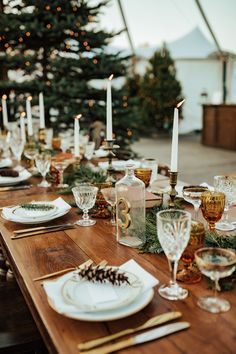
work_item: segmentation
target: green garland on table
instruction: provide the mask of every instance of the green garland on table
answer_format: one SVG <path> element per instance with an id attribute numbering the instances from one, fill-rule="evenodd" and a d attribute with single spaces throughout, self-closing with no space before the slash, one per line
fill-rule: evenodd
<path id="1" fill-rule="evenodd" d="M 105 182 L 106 178 L 106 174 L 105 176 L 102 171 L 92 169 L 91 167 L 81 164 L 80 167 L 70 172 L 69 174 L 65 175 L 64 180 L 69 186 L 68 188 L 59 191 L 59 194 L 71 194 L 72 192 L 71 193 L 72 188 L 77 184 L 75 183 L 84 183 L 88 182 L 92 184 Z"/>

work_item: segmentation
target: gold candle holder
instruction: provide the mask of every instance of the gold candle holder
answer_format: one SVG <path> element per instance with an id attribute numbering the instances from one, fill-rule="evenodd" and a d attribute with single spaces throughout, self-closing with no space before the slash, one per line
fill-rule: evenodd
<path id="1" fill-rule="evenodd" d="M 74 169 L 79 169 L 80 167 L 80 162 L 81 160 L 79 156 L 76 156 L 75 159 L 74 165 Z"/>
<path id="2" fill-rule="evenodd" d="M 120 148 L 120 146 L 115 144 L 115 139 L 110 139 L 112 140 L 105 140 L 105 145 L 103 148 L 103 149 L 108 151 L 108 165 L 106 182 L 116 183 L 116 179 L 114 177 L 114 173 L 115 171 L 112 165 L 112 159 L 116 156 L 114 152 L 116 150 Z"/>
<path id="3" fill-rule="evenodd" d="M 174 203 L 175 199 L 178 194 L 178 193 L 175 188 L 175 187 L 177 184 L 177 180 L 178 172 L 174 172 L 170 171 L 170 183 L 171 189 L 169 193 L 170 196 L 169 207 L 172 208 L 174 207 Z"/>
<path id="4" fill-rule="evenodd" d="M 46 145 L 46 132 L 44 128 L 40 128 L 38 132 L 38 139 L 39 143 L 44 145 L 45 143 Z"/>

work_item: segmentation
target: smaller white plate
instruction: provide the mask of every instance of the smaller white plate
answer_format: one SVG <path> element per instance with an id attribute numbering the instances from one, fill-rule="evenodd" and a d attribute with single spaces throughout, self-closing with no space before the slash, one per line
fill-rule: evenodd
<path id="1" fill-rule="evenodd" d="M 99 149 L 94 151 L 94 155 L 99 158 L 108 156 L 108 151 L 101 148 Z"/>
<path id="2" fill-rule="evenodd" d="M 30 172 L 28 170 L 24 169 L 19 172 L 19 176 L 17 177 L 8 177 L 0 176 L 0 186 L 8 186 L 15 185 L 21 182 L 28 180 L 31 176 Z"/>
<path id="3" fill-rule="evenodd" d="M 129 284 L 125 283 L 118 285 L 113 285 L 109 282 L 99 283 L 93 283 L 80 277 L 76 274 L 66 281 L 62 287 L 62 295 L 65 301 L 75 306 L 80 310 L 88 312 L 106 311 L 128 305 L 130 303 L 139 295 L 142 289 L 142 282 L 133 274 L 129 272 L 125 272 L 119 271 L 125 274 L 128 278 Z M 102 293 L 102 298 L 100 298 L 100 301 L 94 300 L 94 297 L 101 296 Z M 93 291 L 93 296 L 90 295 Z M 107 295 L 109 299 L 106 298 Z"/>
<path id="4" fill-rule="evenodd" d="M 17 217 L 31 219 L 42 218 L 46 217 L 46 218 L 55 214 L 58 213 L 58 207 L 50 203 L 42 202 L 35 202 L 31 204 L 43 205 L 41 204 L 46 205 L 50 207 L 50 209 L 46 210 L 40 210 L 28 209 L 21 206 L 20 205 L 18 206 L 13 207 L 12 214 L 16 216 Z"/>
<path id="5" fill-rule="evenodd" d="M 68 273 L 63 276 L 53 281 L 45 281 L 43 284 L 45 291 L 47 295 L 47 299 L 50 306 L 58 313 L 70 318 L 78 320 L 94 322 L 107 321 L 115 320 L 127 317 L 136 313 L 141 310 L 150 303 L 154 295 L 154 291 L 152 288 L 145 291 L 137 296 L 132 302 L 127 305 L 113 309 L 104 311 L 87 312 L 79 310 L 76 306 L 67 303 L 64 299 L 61 293 L 61 288 L 65 281 L 71 277 L 72 273 Z"/>
<path id="6" fill-rule="evenodd" d="M 12 165 L 12 160 L 9 158 L 4 158 L 6 159 L 1 159 L 0 162 L 0 168 L 2 168 L 11 167 Z"/>

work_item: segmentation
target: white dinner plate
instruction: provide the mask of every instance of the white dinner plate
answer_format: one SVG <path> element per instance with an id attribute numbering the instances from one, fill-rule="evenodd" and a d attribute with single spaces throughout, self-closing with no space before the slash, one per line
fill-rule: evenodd
<path id="1" fill-rule="evenodd" d="M 129 272 L 123 272 L 128 278 L 129 283 L 123 283 L 119 285 L 113 285 L 109 282 L 99 283 L 93 283 L 89 281 L 79 277 L 79 275 L 75 274 L 69 279 L 65 281 L 64 285 L 62 287 L 62 295 L 65 301 L 73 305 L 80 310 L 88 312 L 106 311 L 128 305 L 130 303 L 140 294 L 143 285 L 141 281 L 133 274 Z M 97 300 L 100 295 L 100 301 Z"/>
<path id="2" fill-rule="evenodd" d="M 70 304 L 68 305 L 64 299 L 61 290 L 62 286 L 67 279 L 70 278 L 72 273 L 68 273 L 54 281 L 50 281 L 44 282 L 44 287 L 46 292 L 49 305 L 58 313 L 73 319 L 93 322 L 108 321 L 115 320 L 127 317 L 134 314 L 138 312 L 148 305 L 152 299 L 154 295 L 154 291 L 152 288 L 145 291 L 136 297 L 132 302 L 127 305 L 117 308 L 109 310 L 92 312 L 87 312 L 79 310 L 76 306 Z M 49 288 L 53 285 L 53 296 L 49 296 Z M 63 307 L 62 309 L 61 304 Z"/>
<path id="3" fill-rule="evenodd" d="M 101 148 L 99 149 L 94 151 L 94 155 L 99 158 L 108 156 L 108 151 Z"/>
<path id="4" fill-rule="evenodd" d="M 0 168 L 4 168 L 11 167 L 12 165 L 12 160 L 9 158 L 3 158 L 5 159 L 1 159 L 0 162 Z"/>
<path id="5" fill-rule="evenodd" d="M 113 161 L 112 162 L 112 167 L 117 171 L 121 171 L 125 170 L 126 166 L 132 164 L 134 168 L 139 168 L 141 164 L 141 162 L 140 161 L 128 160 L 129 161 L 123 160 L 117 160 Z M 107 161 L 105 162 L 99 162 L 98 165 L 101 169 L 106 170 L 108 167 L 108 163 Z"/>
<path id="6" fill-rule="evenodd" d="M 71 209 L 64 210 L 60 210 L 56 213 L 50 216 L 49 216 L 42 218 L 37 218 L 37 220 L 28 218 L 22 219 L 24 218 L 17 217 L 13 214 L 11 213 L 7 213 L 9 214 L 4 213 L 4 208 L 1 215 L 3 219 L 14 222 L 24 224 L 36 224 L 34 223 L 40 224 L 45 223 L 60 217 L 66 215 L 70 210 Z M 9 207 L 8 210 L 10 209 Z"/>
<path id="7" fill-rule="evenodd" d="M 58 207 L 52 204 L 53 203 L 39 202 L 35 202 L 33 203 L 28 203 L 31 204 L 35 204 L 39 206 L 43 205 L 48 206 L 49 209 L 48 210 L 38 209 L 27 209 L 20 205 L 13 207 L 12 214 L 17 217 L 19 217 L 25 219 L 36 219 L 52 217 L 51 216 L 58 213 Z"/>
<path id="8" fill-rule="evenodd" d="M 28 170 L 24 169 L 19 172 L 19 176 L 17 177 L 10 177 L 0 176 L 0 186 L 8 186 L 15 185 L 24 181 L 28 180 L 31 176 L 30 172 Z"/>

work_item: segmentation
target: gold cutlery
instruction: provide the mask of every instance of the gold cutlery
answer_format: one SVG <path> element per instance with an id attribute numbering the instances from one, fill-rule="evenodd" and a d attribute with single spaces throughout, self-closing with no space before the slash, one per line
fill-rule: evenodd
<path id="1" fill-rule="evenodd" d="M 32 232 L 34 231 L 49 230 L 53 228 L 63 227 L 67 227 L 74 226 L 74 224 L 70 223 L 66 223 L 68 224 L 61 224 L 48 226 L 44 226 L 29 228 L 17 230 L 13 231 L 14 234 L 18 234 L 27 233 L 32 231 Z"/>
<path id="2" fill-rule="evenodd" d="M 66 230 L 70 229 L 74 229 L 75 227 L 73 224 L 72 226 L 62 227 L 55 227 L 48 230 L 42 230 L 31 232 L 23 233 L 18 235 L 14 235 L 10 238 L 13 240 L 28 237 L 44 234 L 53 232 Z"/>
<path id="3" fill-rule="evenodd" d="M 31 185 L 23 185 L 21 186 L 14 186 L 14 187 L 12 186 L 0 187 L 0 192 L 15 190 L 20 190 L 29 189 L 33 186 Z"/>
<path id="4" fill-rule="evenodd" d="M 77 267 L 71 267 L 51 273 L 38 277 L 33 279 L 33 281 L 44 280 L 52 277 L 57 276 L 70 271 L 76 270 L 78 268 L 85 267 L 83 266 L 88 266 L 94 263 L 91 259 L 90 259 L 85 262 L 81 264 Z M 102 260 L 99 264 L 99 265 L 104 266 L 108 263 L 107 262 L 106 260 Z"/>
<path id="5" fill-rule="evenodd" d="M 188 328 L 190 327 L 190 323 L 186 322 L 177 322 L 168 325 L 162 326 L 158 328 L 147 331 L 143 333 L 118 342 L 113 344 L 108 345 L 98 348 L 83 352 L 85 353 L 83 354 L 105 354 L 120 350 L 129 347 L 147 342 L 157 339 Z"/>
<path id="6" fill-rule="evenodd" d="M 174 311 L 176 312 L 171 312 L 155 316 L 146 321 L 145 323 L 140 326 L 133 328 L 126 329 L 116 333 L 103 337 L 85 342 L 78 345 L 79 350 L 88 350 L 101 345 L 107 342 L 121 337 L 126 335 L 135 333 L 142 330 L 153 327 L 178 318 L 182 316 L 182 313 L 178 311 Z"/>

